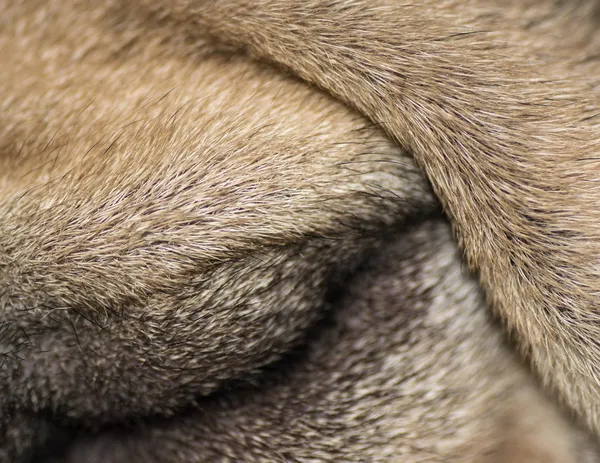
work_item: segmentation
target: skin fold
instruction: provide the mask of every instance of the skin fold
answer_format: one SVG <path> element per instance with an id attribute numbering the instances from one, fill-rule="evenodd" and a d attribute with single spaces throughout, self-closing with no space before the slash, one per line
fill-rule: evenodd
<path id="1" fill-rule="evenodd" d="M 471 268 L 476 271 L 492 306 L 518 338 L 523 355 L 529 359 L 544 383 L 586 422 L 591 431 L 598 432 L 600 362 L 598 312 L 599 265 L 598 238 L 600 218 L 597 211 L 598 156 L 597 99 L 593 77 L 598 10 L 596 2 L 530 2 L 520 6 L 515 2 L 485 2 L 427 1 L 404 3 L 389 1 L 312 1 L 295 4 L 277 0 L 256 3 L 240 1 L 208 2 L 194 0 L 147 6 L 188 26 L 189 35 L 214 37 L 283 66 L 341 99 L 381 126 L 393 139 L 410 151 L 426 173 L 451 220 Z M 558 37 L 546 29 L 569 24 Z M 522 19 L 517 26 L 510 24 L 510 17 Z M 557 52 L 551 47 L 560 40 Z"/>
<path id="2" fill-rule="evenodd" d="M 598 240 L 596 129 L 596 4 L 592 2 L 313 0 L 100 2 L 24 0 L 0 3 L 0 413 L 0 462 L 393 462 L 599 462 L 596 438 L 599 405 L 597 336 Z"/>

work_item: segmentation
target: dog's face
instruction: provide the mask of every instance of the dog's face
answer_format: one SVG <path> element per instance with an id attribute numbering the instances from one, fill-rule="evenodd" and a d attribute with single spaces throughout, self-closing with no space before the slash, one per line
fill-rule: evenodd
<path id="1" fill-rule="evenodd" d="M 130 11 L 127 5 L 22 1 L 2 5 L 0 88 L 0 280 L 3 436 L 1 452 L 10 461 L 40 461 L 50 455 L 62 462 L 301 461 L 594 461 L 584 437 L 544 400 L 507 346 L 487 311 L 475 283 L 465 271 L 435 198 L 412 158 L 366 119 L 326 95 L 281 72 L 233 54 L 171 34 L 173 25 L 164 18 Z"/>

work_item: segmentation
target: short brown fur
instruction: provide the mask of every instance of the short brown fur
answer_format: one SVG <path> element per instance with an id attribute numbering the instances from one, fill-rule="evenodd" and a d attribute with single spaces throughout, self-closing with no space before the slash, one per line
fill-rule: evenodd
<path id="1" fill-rule="evenodd" d="M 596 85 L 597 23 L 595 2 L 427 1 L 401 3 L 381 0 L 106 2 L 26 0 L 0 3 L 0 217 L 0 283 L 2 378 L 0 457 L 7 461 L 118 462 L 246 461 L 251 462 L 324 461 L 597 462 L 596 445 L 548 401 L 503 340 L 471 277 L 465 272 L 437 203 L 439 199 L 490 303 L 556 402 L 563 402 L 593 432 L 598 432 L 598 254 Z"/>

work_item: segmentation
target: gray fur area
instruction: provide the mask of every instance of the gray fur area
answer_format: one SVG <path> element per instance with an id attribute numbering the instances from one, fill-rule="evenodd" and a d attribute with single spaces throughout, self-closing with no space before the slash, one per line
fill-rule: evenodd
<path id="1" fill-rule="evenodd" d="M 147 462 L 302 462 L 323 461 L 356 462 L 420 461 L 503 461 L 504 447 L 494 437 L 498 424 L 510 419 L 511 407 L 526 406 L 514 398 L 529 394 L 518 378 L 524 373 L 516 368 L 495 326 L 486 312 L 474 281 L 464 274 L 447 226 L 441 220 L 429 220 L 384 236 L 354 276 L 346 280 L 327 317 L 309 335 L 306 346 L 272 366 L 255 386 L 224 393 L 199 403 L 198 410 L 158 423 L 146 425 L 132 432 L 115 431 L 78 443 L 69 453 L 68 462 L 129 462 L 132 458 Z M 466 449 L 461 435 L 477 436 L 481 445 Z M 470 375 L 463 372 L 466 364 L 470 366 Z"/>

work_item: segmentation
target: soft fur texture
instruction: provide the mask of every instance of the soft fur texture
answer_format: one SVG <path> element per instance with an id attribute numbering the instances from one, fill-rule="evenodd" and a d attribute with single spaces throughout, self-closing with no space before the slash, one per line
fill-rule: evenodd
<path id="1" fill-rule="evenodd" d="M 600 408 L 599 241 L 596 72 L 599 49 L 597 2 L 480 0 L 466 1 L 319 0 L 113 1 L 0 0 L 0 308 L 1 332 L 0 461 L 15 462 L 391 462 L 600 462 L 596 443 Z M 515 355 L 481 296 L 477 281 L 521 356 Z M 476 279 L 467 274 L 446 221 L 452 225 Z"/>

